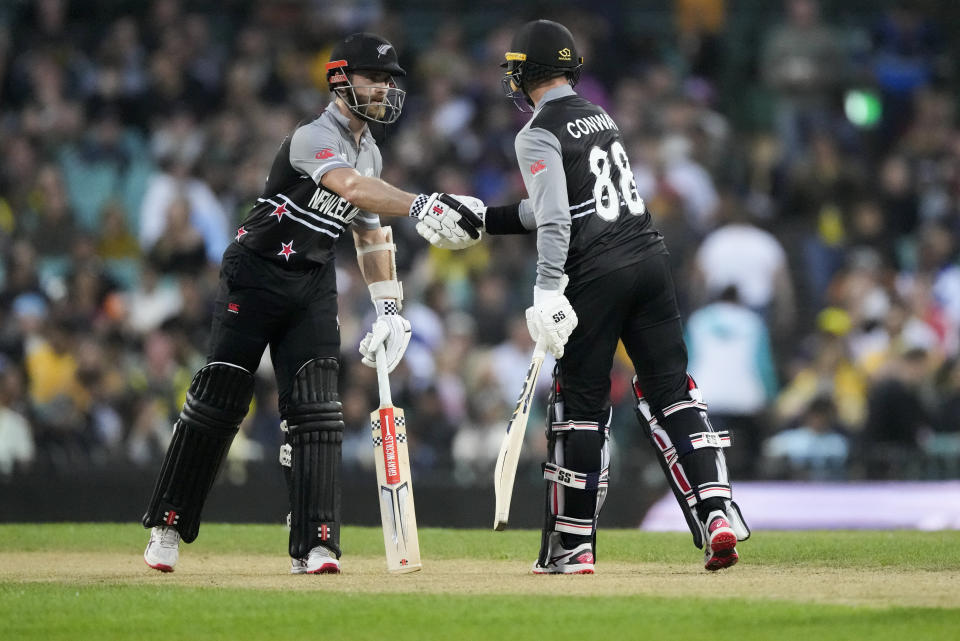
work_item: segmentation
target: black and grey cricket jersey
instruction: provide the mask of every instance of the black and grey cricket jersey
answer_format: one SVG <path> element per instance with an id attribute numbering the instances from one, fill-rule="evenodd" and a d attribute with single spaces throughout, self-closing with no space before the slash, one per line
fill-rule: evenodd
<path id="1" fill-rule="evenodd" d="M 331 259 L 335 242 L 351 223 L 370 229 L 380 225 L 378 216 L 358 209 L 343 198 L 321 184 L 321 178 L 328 171 L 342 167 L 352 167 L 365 176 L 380 177 L 383 159 L 369 129 L 364 130 L 358 147 L 348 127 L 349 120 L 331 103 L 323 113 L 311 121 L 299 123 L 293 134 L 284 139 L 276 155 L 262 195 L 237 231 L 235 242 L 270 260 L 290 268 L 300 268 L 325 263 Z"/>
<path id="2" fill-rule="evenodd" d="M 521 202 L 520 216 L 525 228 L 537 228 L 538 264 L 537 286 L 543 289 L 556 289 L 564 272 L 575 282 L 584 282 L 643 259 L 648 253 L 664 251 L 661 237 L 651 224 L 651 217 L 638 193 L 618 127 L 603 109 L 580 97 L 568 85 L 548 90 L 532 118 L 516 137 L 515 149 L 529 198 Z"/>

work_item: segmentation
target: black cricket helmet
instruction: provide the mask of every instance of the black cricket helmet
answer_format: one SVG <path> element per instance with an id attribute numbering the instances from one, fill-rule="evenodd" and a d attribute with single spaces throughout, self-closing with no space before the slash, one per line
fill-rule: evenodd
<path id="1" fill-rule="evenodd" d="M 505 53 L 505 62 L 500 65 L 506 69 L 502 82 L 506 96 L 514 100 L 518 107 L 523 111 L 523 104 L 533 106 L 526 88 L 548 78 L 564 75 L 573 87 L 578 82 L 583 64 L 572 35 L 568 29 L 560 23 L 542 19 L 526 23 L 515 34 L 511 44 L 511 50 Z"/>
<path id="2" fill-rule="evenodd" d="M 328 85 L 355 115 L 364 121 L 391 124 L 397 120 L 402 110 L 406 92 L 398 88 L 393 76 L 405 76 L 406 72 L 398 63 L 397 51 L 386 39 L 370 33 L 355 33 L 348 36 L 333 48 L 326 70 Z M 380 102 L 373 100 L 374 90 L 383 88 L 367 85 L 354 85 L 350 75 L 357 72 L 371 72 L 389 75 L 386 93 Z M 363 98 L 357 96 L 357 88 L 368 90 Z"/>

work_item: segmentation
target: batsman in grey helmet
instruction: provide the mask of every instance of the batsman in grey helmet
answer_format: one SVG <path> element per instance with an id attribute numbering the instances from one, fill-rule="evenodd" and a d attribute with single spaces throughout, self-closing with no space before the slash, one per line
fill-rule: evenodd
<path id="1" fill-rule="evenodd" d="M 372 122 L 391 124 L 401 115 L 405 94 L 394 80 L 405 73 L 391 44 L 377 35 L 358 32 L 336 45 L 326 69 L 332 100 L 321 114 L 301 122 L 279 147 L 261 195 L 235 233 L 235 240 L 224 252 L 206 365 L 194 376 L 142 523 L 152 532 L 143 558 L 150 567 L 169 573 L 178 562 L 180 541 L 191 543 L 198 535 L 202 508 L 252 398 L 255 372 L 268 346 L 276 377 L 284 441 L 280 454 L 289 489 L 289 550 L 294 574 L 340 573 L 342 411 L 338 393 L 340 346 L 334 244 L 349 228 L 378 318 L 359 346 L 365 366 L 376 367 L 378 358 L 386 358 L 388 372 L 397 367 L 411 337 L 411 325 L 402 315 L 403 290 L 397 276 L 391 229 L 380 225 L 380 216 L 415 217 L 434 242 L 454 244 L 478 237 L 480 200 L 437 193 L 415 195 L 381 181 L 382 157 L 368 126 Z"/>
<path id="2" fill-rule="evenodd" d="M 604 110 L 574 92 L 583 64 L 572 35 L 562 24 L 539 19 L 521 26 L 505 55 L 503 84 L 506 95 L 533 116 L 516 136 L 515 151 L 529 197 L 516 204 L 477 210 L 487 234 L 537 233 L 537 277 L 526 319 L 533 340 L 541 339 L 558 360 L 548 411 L 548 457 L 543 467 L 546 490 L 540 554 L 532 569 L 535 574 L 574 574 L 595 572 L 597 522 L 607 493 L 609 472 L 610 374 L 618 341 L 622 341 L 635 368 L 634 387 L 637 419 L 655 450 L 692 533 L 695 544 L 704 550 L 706 570 L 725 569 L 738 561 L 736 543 L 749 537 L 749 530 L 733 498 L 723 451 L 730 443 L 730 434 L 713 430 L 700 390 L 687 372 L 687 356 L 667 250 L 638 191 L 618 125 Z"/>

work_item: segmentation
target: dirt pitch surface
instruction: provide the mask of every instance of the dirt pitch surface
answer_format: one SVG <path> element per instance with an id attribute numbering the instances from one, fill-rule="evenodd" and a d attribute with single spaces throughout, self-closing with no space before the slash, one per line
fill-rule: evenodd
<path id="1" fill-rule="evenodd" d="M 533 576 L 526 566 L 513 561 L 427 560 L 423 571 L 402 575 L 389 575 L 381 558 L 344 558 L 342 576 L 288 575 L 289 561 L 277 557 L 224 555 L 184 555 L 174 573 L 164 574 L 146 567 L 140 555 L 27 552 L 0 552 L 0 582 L 26 583 L 43 582 L 76 585 L 172 585 L 188 587 L 332 591 L 353 593 L 524 594 L 603 596 L 643 595 L 669 597 L 692 596 L 705 598 L 734 597 L 877 607 L 899 606 L 960 607 L 960 571 L 857 570 L 849 568 L 752 566 L 746 561 L 729 570 L 714 574 L 705 572 L 695 564 L 646 564 L 600 563 L 596 576 Z"/>

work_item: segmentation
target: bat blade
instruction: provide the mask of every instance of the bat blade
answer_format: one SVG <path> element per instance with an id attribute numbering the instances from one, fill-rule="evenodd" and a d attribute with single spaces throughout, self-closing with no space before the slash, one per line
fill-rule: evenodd
<path id="1" fill-rule="evenodd" d="M 537 381 L 544 359 L 544 353 L 539 343 L 531 361 L 522 390 L 513 413 L 507 425 L 498 456 L 494 472 L 495 508 L 494 530 L 502 532 L 507 526 L 515 478 Z"/>
<path id="2" fill-rule="evenodd" d="M 417 527 L 407 444 L 405 416 L 402 409 L 392 406 L 382 406 L 371 414 L 371 421 L 381 517 L 388 572 L 403 573 L 418 571 L 422 568 L 420 556 Z"/>

